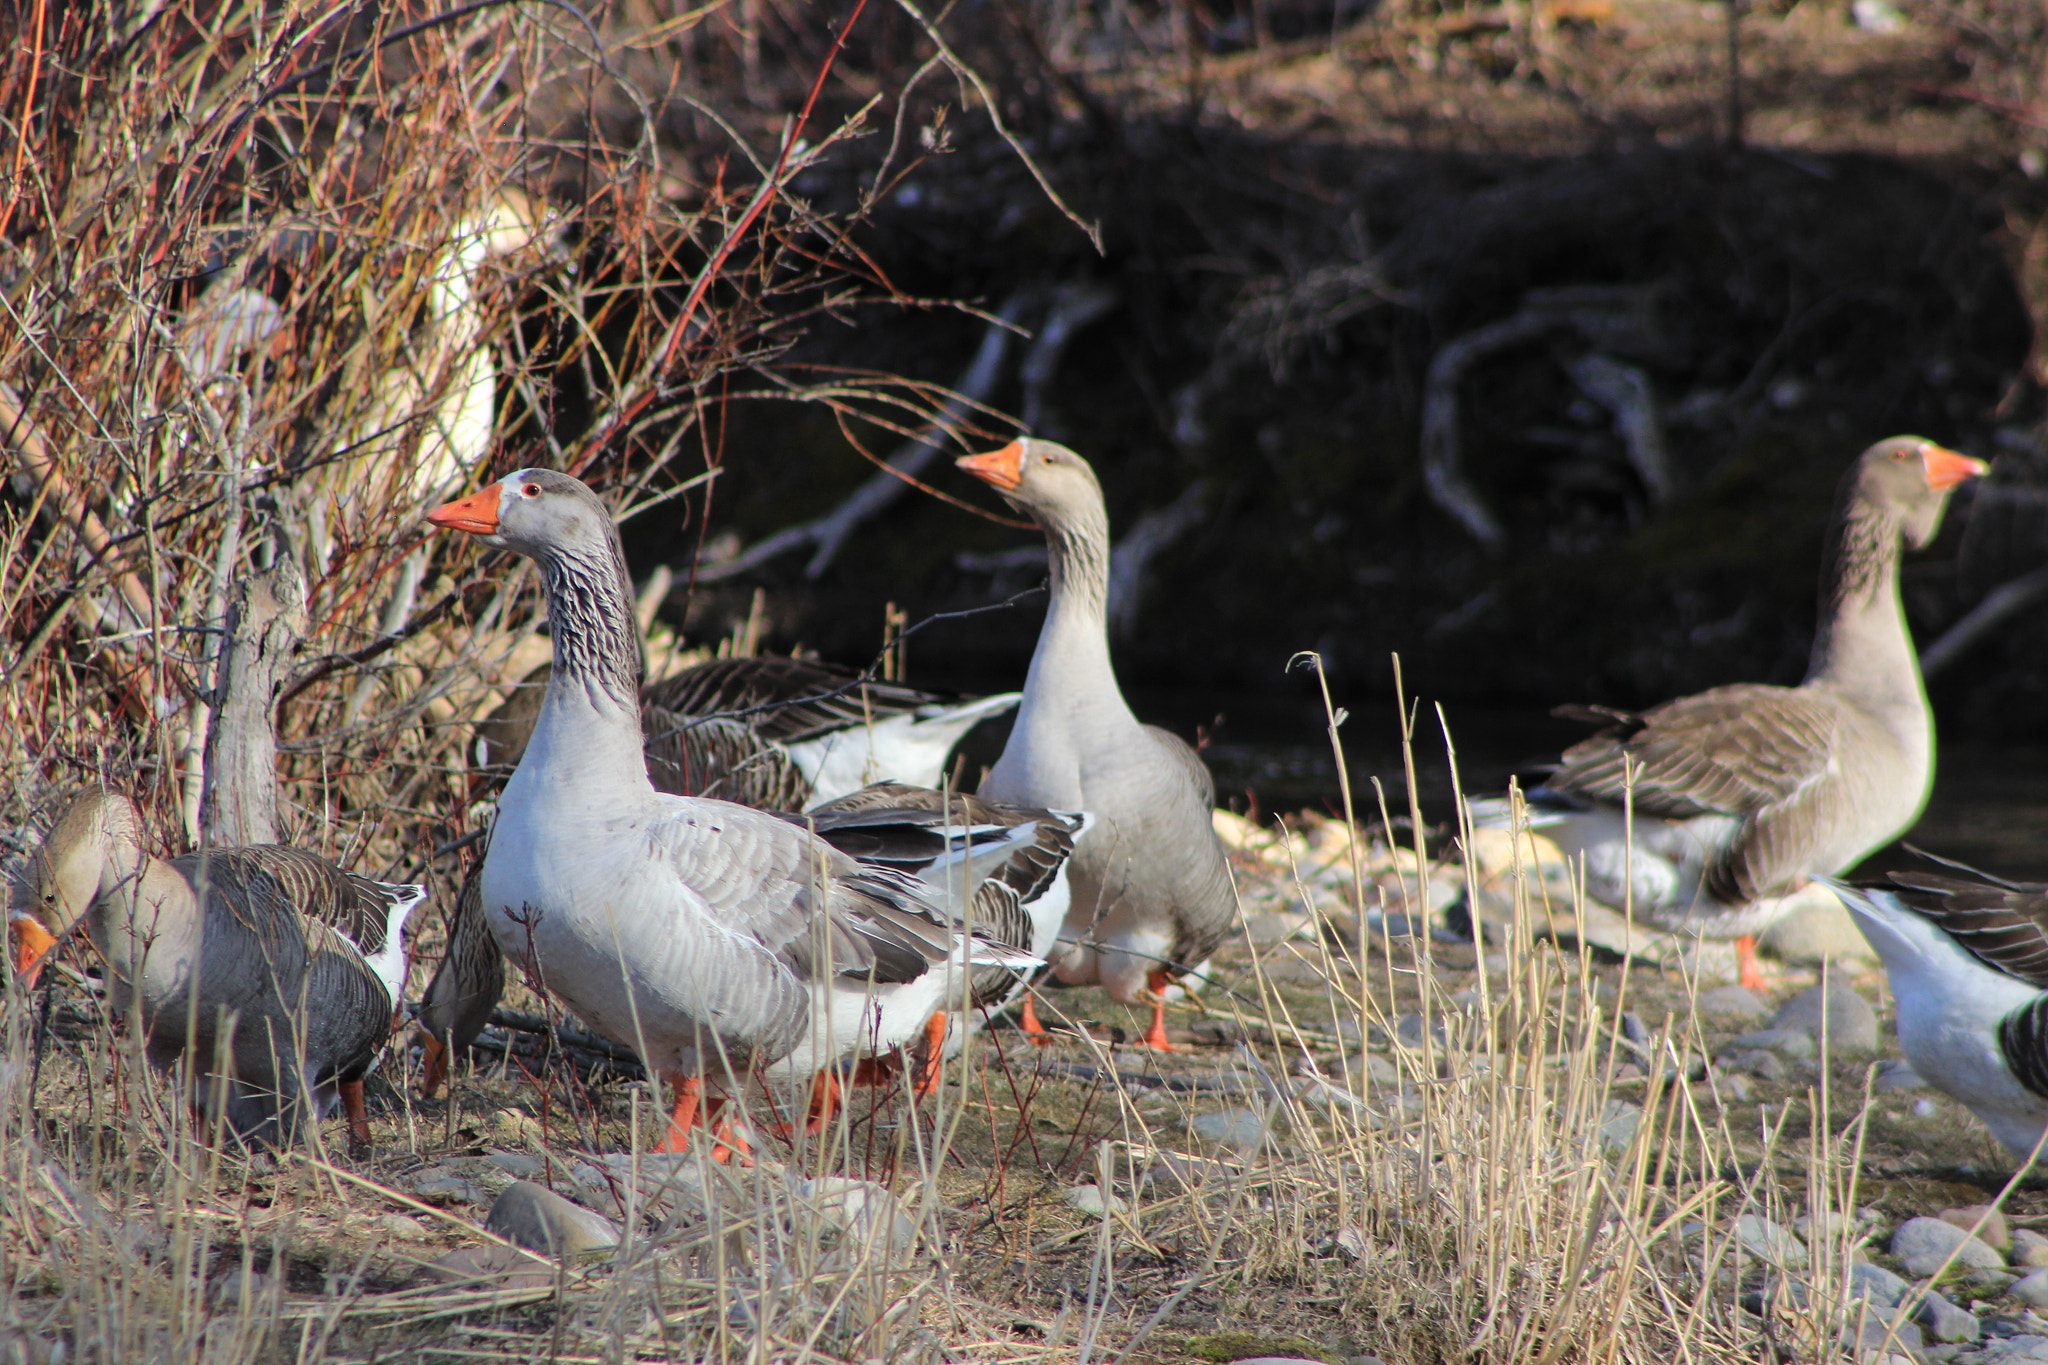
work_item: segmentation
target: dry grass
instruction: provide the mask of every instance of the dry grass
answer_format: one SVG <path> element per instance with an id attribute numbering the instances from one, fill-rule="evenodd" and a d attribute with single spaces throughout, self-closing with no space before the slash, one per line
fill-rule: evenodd
<path id="1" fill-rule="evenodd" d="M 1307 941 L 1232 946 L 1193 1012 L 1229 1043 L 1159 1060 L 1115 1045 L 1115 1007 L 1087 992 L 1053 1000 L 1089 1028 L 1042 1055 L 1000 1030 L 973 1045 L 922 1117 L 885 1094 L 798 1149 L 765 1141 L 751 1169 L 641 1156 L 659 1110 L 643 1086 L 583 1081 L 555 1056 L 464 1076 L 450 1101 L 416 1102 L 389 1064 L 372 1158 L 356 1163 L 325 1147 L 255 1156 L 204 1143 L 74 974 L 34 999 L 10 989 L 0 1027 L 0 1360 L 1225 1359 L 1266 1347 L 1412 1361 L 1712 1361 L 1832 1341 L 1847 1245 L 1826 1248 L 1809 1308 L 1763 1322 L 1738 1312 L 1735 1291 L 1761 1274 L 1730 1242 L 1734 1216 L 1850 1207 L 1869 1110 L 1841 1067 L 1765 1106 L 1723 1104 L 1684 982 L 1648 981 L 1515 934 L 1491 968 L 1469 949 L 1359 934 L 1365 912 L 1421 900 L 1435 863 L 1396 853 L 1384 810 L 1322 844 L 1335 868 L 1291 861 L 1303 840 L 1247 848 L 1240 869 L 1253 908 L 1305 903 L 1329 930 Z M 132 28 L 124 6 L 37 9 L 0 87 L 0 111 L 26 130 L 0 235 L 0 417 L 22 470 L 0 516 L 0 826 L 17 854 L 64 793 L 102 779 L 136 792 L 172 847 L 196 839 L 210 688 L 228 589 L 281 557 L 308 563 L 306 643 L 277 706 L 283 836 L 367 871 L 428 879 L 445 908 L 459 870 L 433 850 L 466 829 L 466 724 L 530 663 L 540 606 L 530 573 L 422 538 L 414 479 L 463 358 L 432 351 L 426 287 L 459 224 L 504 186 L 544 193 L 570 249 L 494 263 L 478 281 L 479 339 L 499 367 L 495 444 L 477 472 L 535 462 L 581 470 L 626 512 L 717 471 L 726 403 L 814 401 L 910 431 L 940 396 L 883 378 L 778 373 L 771 363 L 809 318 L 877 294 L 836 223 L 621 130 L 561 131 L 599 69 L 573 17 L 490 7 L 400 37 L 418 13 L 329 26 L 313 6 L 193 3 Z M 420 1267 L 453 1247 L 481 1243 L 485 1197 L 524 1172 L 623 1218 L 619 1253 L 480 1288 L 420 1287 Z M 262 291 L 279 321 L 263 345 L 208 374 L 187 325 L 216 276 Z M 817 126 L 801 154 L 755 158 L 780 188 L 849 128 Z M 902 1217 L 855 1217 L 838 1177 L 885 1185 Z M 1258 1117 L 1245 1143 L 1205 1140 L 1189 1121 L 1228 1108 Z M 378 375 L 415 376 L 407 410 L 380 409 Z M 1086 1182 L 1122 1203 L 1097 1219 L 1066 1199 Z M 1654 1022 L 1646 1040 L 1618 1028 L 1628 1010 Z M 1551 883 L 1512 879 L 1523 910 Z M 420 958 L 434 956 L 439 917 L 426 913 Z M 649 61 L 650 39 L 607 69 Z"/>

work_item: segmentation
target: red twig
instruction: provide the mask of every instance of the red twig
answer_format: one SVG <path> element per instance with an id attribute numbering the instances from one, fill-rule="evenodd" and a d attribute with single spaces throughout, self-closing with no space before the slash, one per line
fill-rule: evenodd
<path id="1" fill-rule="evenodd" d="M 858 453 L 881 469 L 922 492 L 972 514 L 1004 526 L 1025 530 L 1039 530 L 1037 523 L 1004 517 L 937 489 L 905 471 L 897 468 L 867 449 L 848 426 L 848 417 L 862 415 L 835 401 L 827 403 L 832 408 L 843 435 Z"/>
<path id="2" fill-rule="evenodd" d="M 29 132 L 34 112 L 34 100 L 43 52 L 46 11 L 46 0 L 36 0 L 33 18 L 34 35 L 30 49 L 30 64 L 18 127 L 18 134 L 7 184 L 0 187 L 0 234 L 4 234 L 13 214 L 14 206 L 21 196 L 22 168 L 29 140 Z"/>
<path id="3" fill-rule="evenodd" d="M 671 370 L 687 339 L 687 328 L 712 281 L 716 279 L 744 236 L 777 196 L 789 161 L 816 106 L 831 71 L 853 27 L 863 13 L 867 0 L 855 0 L 854 9 L 838 32 L 818 72 L 804 106 L 787 134 L 772 171 L 754 200 L 702 269 L 681 313 L 672 326 L 663 353 L 642 392 L 592 439 L 568 472 L 579 476 L 655 399 L 661 390 L 660 378 Z"/>

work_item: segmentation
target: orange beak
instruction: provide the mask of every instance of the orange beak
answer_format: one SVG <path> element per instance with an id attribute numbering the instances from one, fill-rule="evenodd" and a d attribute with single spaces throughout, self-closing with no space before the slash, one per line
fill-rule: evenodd
<path id="1" fill-rule="evenodd" d="M 15 971 L 20 975 L 24 985 L 32 987 L 39 976 L 42 962 L 57 941 L 36 919 L 18 913 L 9 918 L 9 931 L 13 946 L 13 959 Z"/>
<path id="2" fill-rule="evenodd" d="M 1928 442 L 1921 450 L 1926 482 L 1929 488 L 1936 491 L 1948 491 L 1969 479 L 1987 474 L 1990 467 L 1984 462 Z"/>
<path id="3" fill-rule="evenodd" d="M 427 514 L 427 520 L 438 528 L 456 530 L 474 534 L 489 534 L 498 531 L 499 484 L 494 482 L 475 493 L 437 508 Z"/>
<path id="4" fill-rule="evenodd" d="M 1021 439 L 993 452 L 961 458 L 955 461 L 957 466 L 1001 491 L 1015 490 L 1021 483 L 1024 448 Z"/>

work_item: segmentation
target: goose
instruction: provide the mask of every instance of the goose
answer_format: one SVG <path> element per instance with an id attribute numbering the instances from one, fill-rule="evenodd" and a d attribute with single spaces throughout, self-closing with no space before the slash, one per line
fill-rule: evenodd
<path id="1" fill-rule="evenodd" d="M 1923 548 L 1935 535 L 1951 490 L 1988 466 L 1923 439 L 1906 435 L 1878 442 L 1863 452 L 1842 480 L 1821 577 L 1819 624 L 1805 680 L 1796 687 L 1736 683 L 1665 703 L 1640 714 L 1598 709 L 1611 727 L 1567 750 L 1556 770 L 1528 795 L 1531 817 L 1574 863 L 1583 858 L 1589 895 L 1668 931 L 1736 939 L 1743 985 L 1762 986 L 1753 937 L 1787 911 L 1787 898 L 1816 875 L 1836 875 L 1910 828 L 1924 805 L 1933 779 L 1933 725 L 1899 590 L 1901 547 Z M 1475 823 L 1504 825 L 1506 801 L 1473 802 Z M 1625 804 L 1633 796 L 1633 845 Z"/>
<path id="2" fill-rule="evenodd" d="M 1971 1109 L 1999 1141 L 2023 1162 L 2036 1154 L 2048 1124 L 2048 886 L 1979 882 L 1951 876 L 1892 872 L 1886 885 L 1859 887 L 1819 877 L 1842 901 L 1885 966 L 1897 1007 L 1897 1029 L 1902 1049 L 1919 1076 Z"/>
<path id="3" fill-rule="evenodd" d="M 709 795 L 767 809 L 798 809 L 849 795 L 877 777 L 933 789 L 944 781 L 946 760 L 961 738 L 981 721 L 1016 707 L 1019 693 L 964 698 L 873 679 L 847 667 L 794 657 L 748 656 L 706 661 L 644 686 L 642 722 L 650 777 L 658 789 L 679 795 Z M 542 665 L 478 728 L 478 767 L 506 771 L 516 764 L 533 728 L 551 665 Z"/>
<path id="4" fill-rule="evenodd" d="M 1041 961 L 971 927 L 963 897 L 891 869 L 862 864 L 782 817 L 730 802 L 658 792 L 647 777 L 640 720 L 641 661 L 623 555 L 607 509 L 581 481 L 549 470 L 525 469 L 427 514 L 431 524 L 537 560 L 547 589 L 554 664 L 535 729 L 500 800 L 480 883 L 480 909 L 497 945 L 595 1032 L 637 1052 L 650 1073 L 671 1084 L 676 1099 L 660 1148 L 678 1151 L 730 1093 L 753 1077 L 812 1076 L 856 1055 L 881 1056 L 915 1037 L 934 1012 L 964 995 L 968 974 L 981 965 L 1027 970 Z"/>
<path id="5" fill-rule="evenodd" d="M 1214 781 L 1193 749 L 1169 732 L 1137 722 L 1117 686 L 1106 635 L 1110 530 L 1102 494 L 1091 466 L 1074 451 L 1048 441 L 1023 438 L 995 452 L 960 458 L 957 466 L 997 489 L 1009 503 L 1033 516 L 1045 532 L 1050 557 L 1050 601 L 1009 742 L 978 791 L 991 801 L 1090 812 L 1095 822 L 1077 842 L 1070 864 L 1071 904 L 1050 964 L 1056 978 L 1071 985 L 1098 982 L 1120 1003 L 1150 1002 L 1154 1013 L 1144 1045 L 1170 1051 L 1164 1028 L 1164 988 L 1212 952 L 1235 920 L 1236 905 L 1224 849 L 1213 828 Z"/>
<path id="6" fill-rule="evenodd" d="M 227 1125 L 247 1142 L 272 1143 L 299 1123 L 301 1097 L 311 1093 L 315 1117 L 325 1117 L 338 1101 L 346 1111 L 351 1142 L 360 1151 L 370 1139 L 361 1083 L 390 1033 L 405 974 L 403 923 L 426 894 L 420 885 L 388 883 L 349 873 L 312 853 L 282 845 L 216 848 L 166 861 L 147 852 L 142 815 L 131 798 L 93 790 L 63 809 L 29 867 L 21 904 L 9 916 L 17 969 L 32 984 L 49 949 L 79 922 L 110 968 L 114 1013 L 140 1022 L 150 1063 L 166 1071 L 183 1056 L 205 1079 L 225 1085 Z M 223 1041 L 231 1071 L 218 1078 L 209 1073 Z M 225 1041 L 219 1031 L 228 1015 L 235 1020 Z"/>
<path id="7" fill-rule="evenodd" d="M 835 847 L 866 862 L 888 866 L 939 884 L 964 873 L 973 883 L 972 916 L 1002 942 L 1042 960 L 1052 953 L 1071 903 L 1068 863 L 1077 844 L 1094 822 L 1091 814 L 1006 805 L 983 797 L 884 782 L 814 807 L 798 819 Z M 969 1026 L 1027 996 L 1029 976 L 994 965 L 976 970 L 969 996 Z M 950 1029 L 944 1011 L 927 1021 L 923 1066 L 913 1093 L 922 1096 L 936 1086 L 939 1061 L 959 1049 L 965 1032 Z"/>
<path id="8" fill-rule="evenodd" d="M 973 884 L 971 918 L 997 940 L 1042 960 L 1054 945 L 1070 896 L 1064 867 L 1075 840 L 1090 824 L 1090 816 L 1004 806 L 960 793 L 945 794 L 903 783 L 878 783 L 787 818 L 860 861 L 894 869 L 946 888 L 950 878 L 966 875 Z M 449 921 L 448 943 L 441 962 L 422 997 L 417 1019 L 427 1034 L 421 1094 L 432 1097 L 445 1077 L 448 1052 L 464 1049 L 480 1034 L 503 993 L 503 961 L 481 910 L 481 865 L 479 861 L 465 878 Z M 1024 989 L 1029 978 L 1003 966 L 985 966 L 974 972 L 968 1002 L 971 1021 L 1006 1008 Z M 941 1010 L 927 1022 L 923 1064 L 913 1093 L 927 1095 L 937 1081 L 937 1061 L 956 1052 L 962 1037 Z M 658 769 L 649 761 L 649 779 L 657 779 Z"/>

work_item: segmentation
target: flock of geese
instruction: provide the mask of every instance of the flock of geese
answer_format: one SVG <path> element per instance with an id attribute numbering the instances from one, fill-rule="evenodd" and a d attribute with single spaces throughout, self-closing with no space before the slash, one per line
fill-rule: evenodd
<path id="1" fill-rule="evenodd" d="M 485 851 L 456 897 L 446 954 L 419 1004 L 431 1090 L 498 1001 L 508 960 L 600 1036 L 633 1051 L 674 1095 L 661 1149 L 686 1150 L 703 1130 L 721 1157 L 747 1146 L 725 1110 L 757 1084 L 808 1083 L 807 1127 L 831 1117 L 846 1085 L 905 1081 L 927 1095 L 969 1023 L 1018 1002 L 1024 1032 L 1042 1038 L 1030 990 L 1044 975 L 1152 1008 L 1144 1046 L 1169 1050 L 1164 1001 L 1231 933 L 1237 908 L 1207 769 L 1186 742 L 1137 720 L 1119 691 L 1106 636 L 1110 526 L 1089 463 L 1060 445 L 1027 438 L 957 463 L 1039 524 L 1050 549 L 1050 603 L 1021 694 L 951 699 L 800 659 L 724 659 L 648 684 L 625 561 L 607 508 L 574 477 L 524 469 L 426 514 L 434 526 L 537 561 L 548 595 L 552 666 L 481 728 L 479 782 L 508 768 Z M 2030 1157 L 2048 1133 L 2048 889 L 1951 874 L 1902 873 L 1856 888 L 1837 876 L 1911 827 L 1933 785 L 1933 726 L 1898 587 L 1902 553 L 1932 540 L 1952 490 L 1987 466 L 1918 437 L 1876 443 L 1848 470 L 1829 530 L 1817 640 L 1802 684 L 1724 686 L 1635 714 L 1589 707 L 1602 731 L 1570 749 L 1525 802 L 1473 801 L 1478 822 L 1535 824 L 1583 871 L 1588 894 L 1665 929 L 1739 940 L 1745 979 L 1755 980 L 1754 936 L 1810 881 L 1837 891 L 1891 974 L 1903 1049 L 1923 1077 L 1970 1106 L 2017 1156 Z M 356 1144 L 369 1140 L 361 1084 L 394 1027 L 405 985 L 404 925 L 425 889 L 371 881 L 292 847 L 207 848 L 167 862 L 156 857 L 134 801 L 101 789 L 62 810 L 19 885 L 10 919 L 17 973 L 31 983 L 51 949 L 80 925 L 105 964 L 112 1002 L 163 1069 L 184 1061 L 195 1111 L 251 1142 L 286 1141 L 339 1103 Z M 973 796 L 942 789 L 945 759 L 968 727 L 1015 707 L 1008 744 Z"/>

